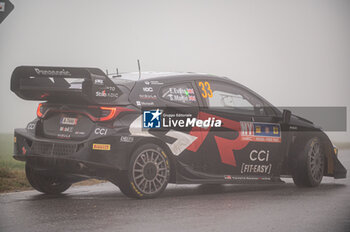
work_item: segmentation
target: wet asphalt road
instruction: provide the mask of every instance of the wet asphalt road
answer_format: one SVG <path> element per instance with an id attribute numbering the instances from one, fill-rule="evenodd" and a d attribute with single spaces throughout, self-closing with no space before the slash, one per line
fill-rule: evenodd
<path id="1" fill-rule="evenodd" d="M 325 178 L 321 186 L 317 188 L 305 189 L 296 188 L 290 179 L 285 179 L 287 184 L 277 185 L 233 185 L 214 187 L 208 187 L 197 185 L 169 185 L 165 193 L 156 199 L 146 200 L 136 200 L 127 198 L 113 185 L 109 183 L 92 186 L 76 187 L 69 189 L 64 195 L 57 197 L 46 196 L 34 191 L 30 191 L 0 195 L 0 232 L 15 231 L 41 231 L 45 232 L 52 231 L 165 231 L 281 231 L 332 231 L 350 231 L 350 179 L 340 180 Z M 340 151 L 339 157 L 342 163 L 350 170 L 350 150 Z"/>

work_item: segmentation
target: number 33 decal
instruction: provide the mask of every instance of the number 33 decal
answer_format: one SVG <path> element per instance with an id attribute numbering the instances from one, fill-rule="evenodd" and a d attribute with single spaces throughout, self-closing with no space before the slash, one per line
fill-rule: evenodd
<path id="1" fill-rule="evenodd" d="M 202 93 L 201 93 L 203 98 L 207 98 L 207 97 L 211 98 L 213 95 L 212 91 L 210 87 L 210 84 L 206 81 L 207 82 L 202 83 L 204 82 L 199 82 L 198 84 L 200 88 L 201 86 Z"/>

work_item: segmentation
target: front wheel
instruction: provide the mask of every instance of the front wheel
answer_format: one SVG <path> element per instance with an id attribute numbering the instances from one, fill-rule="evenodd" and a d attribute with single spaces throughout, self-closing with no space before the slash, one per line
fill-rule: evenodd
<path id="1" fill-rule="evenodd" d="M 67 190 L 71 185 L 71 183 L 63 182 L 60 178 L 43 175 L 34 169 L 27 163 L 26 162 L 25 168 L 26 176 L 29 182 L 33 188 L 40 192 L 47 194 L 59 194 Z"/>
<path id="2" fill-rule="evenodd" d="M 167 185 L 169 180 L 170 174 L 170 168 L 169 161 L 168 157 L 162 148 L 156 145 L 152 144 L 146 144 L 141 146 L 133 152 L 130 162 L 128 172 L 120 172 L 118 179 L 118 186 L 123 193 L 129 197 L 142 199 L 145 198 L 153 198 L 157 196 L 163 192 Z"/>
<path id="3" fill-rule="evenodd" d="M 315 187 L 319 185 L 322 180 L 325 167 L 325 157 L 323 152 L 322 145 L 320 139 L 315 137 L 309 140 L 300 154 L 295 158 L 292 169 L 293 173 L 292 174 L 293 180 L 296 185 L 300 187 Z"/>

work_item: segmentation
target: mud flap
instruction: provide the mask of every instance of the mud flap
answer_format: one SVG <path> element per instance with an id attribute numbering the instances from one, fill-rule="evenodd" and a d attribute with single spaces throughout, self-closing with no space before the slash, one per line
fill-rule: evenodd
<path id="1" fill-rule="evenodd" d="M 334 165 L 333 175 L 335 179 L 341 179 L 346 178 L 347 174 L 347 170 L 345 168 L 341 163 L 338 158 L 334 155 L 332 157 Z"/>

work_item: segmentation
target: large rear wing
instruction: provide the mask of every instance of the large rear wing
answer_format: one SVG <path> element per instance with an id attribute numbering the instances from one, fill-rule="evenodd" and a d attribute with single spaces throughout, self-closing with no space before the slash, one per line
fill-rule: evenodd
<path id="1" fill-rule="evenodd" d="M 11 79 L 11 91 L 12 91 L 21 98 L 27 100 L 45 100 L 62 103 L 77 102 L 96 104 L 112 104 L 122 93 L 118 87 L 114 84 L 112 80 L 107 77 L 104 72 L 96 68 L 49 67 L 35 66 L 19 66 L 13 71 Z"/>

